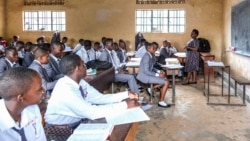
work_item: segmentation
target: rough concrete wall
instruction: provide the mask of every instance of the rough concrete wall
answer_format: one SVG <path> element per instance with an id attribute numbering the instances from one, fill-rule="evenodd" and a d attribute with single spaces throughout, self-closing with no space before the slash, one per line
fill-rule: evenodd
<path id="1" fill-rule="evenodd" d="M 213 0 L 186 0 L 186 4 L 177 4 L 155 5 L 136 5 L 135 1 L 129 0 L 83 0 L 68 0 L 64 6 L 23 6 L 23 1 L 16 0 L 7 1 L 7 35 L 9 39 L 15 34 L 17 34 L 25 41 L 35 41 L 38 36 L 45 35 L 49 41 L 52 34 L 52 32 L 22 32 L 22 10 L 48 10 L 57 9 L 66 11 L 67 21 L 66 32 L 61 32 L 61 36 L 68 36 L 71 46 L 74 46 L 80 38 L 88 39 L 99 42 L 102 36 L 108 37 L 112 37 L 117 41 L 121 38 L 127 41 L 130 50 L 134 50 L 135 24 L 135 9 L 162 9 L 166 8 L 175 9 L 182 9 L 186 10 L 187 24 L 186 31 L 184 34 L 160 33 L 147 33 L 143 34 L 146 39 L 150 41 L 156 41 L 161 45 L 163 40 L 167 39 L 171 41 L 173 45 L 177 47 L 179 51 L 184 51 L 183 47 L 190 38 L 190 33 L 194 27 L 200 31 L 200 36 L 209 39 L 212 49 L 211 53 L 216 55 L 217 60 L 221 60 L 222 38 L 222 5 L 223 1 Z"/>

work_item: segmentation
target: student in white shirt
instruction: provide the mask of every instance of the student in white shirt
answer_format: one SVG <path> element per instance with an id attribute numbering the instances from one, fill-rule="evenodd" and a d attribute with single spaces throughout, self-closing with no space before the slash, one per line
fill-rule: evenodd
<path id="1" fill-rule="evenodd" d="M 95 42 L 94 45 L 95 46 L 87 51 L 89 59 L 89 61 L 96 60 L 98 60 L 101 54 L 100 50 L 101 48 L 100 43 L 99 42 Z"/>
<path id="2" fill-rule="evenodd" d="M 43 89 L 40 75 L 35 71 L 27 68 L 21 67 L 13 68 L 5 72 L 0 78 L 0 97 L 4 98 L 0 100 L 0 114 L 1 112 L 0 121 L 0 137 L 1 141 L 46 141 L 46 139 L 42 123 L 41 113 L 37 104 L 41 102 L 45 90 Z"/>
<path id="3" fill-rule="evenodd" d="M 60 70 L 65 76 L 58 81 L 56 85 L 48 102 L 47 109 L 45 115 L 45 122 L 48 124 L 54 124 L 61 125 L 65 124 L 70 125 L 76 125 L 73 123 L 77 123 L 81 121 L 81 119 L 87 118 L 92 120 L 106 117 L 111 114 L 124 110 L 138 106 L 138 103 L 133 99 L 138 99 L 138 96 L 131 92 L 122 92 L 115 94 L 103 94 L 99 92 L 93 87 L 91 86 L 84 80 L 82 78 L 86 76 L 86 67 L 80 57 L 74 54 L 69 55 L 64 57 L 60 62 Z"/>

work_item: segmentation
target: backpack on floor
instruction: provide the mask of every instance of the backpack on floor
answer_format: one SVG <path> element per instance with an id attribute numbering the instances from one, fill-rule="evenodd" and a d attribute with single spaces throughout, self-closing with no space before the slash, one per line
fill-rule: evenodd
<path id="1" fill-rule="evenodd" d="M 199 47 L 198 52 L 210 52 L 211 48 L 210 49 L 210 44 L 208 40 L 204 38 L 198 38 L 199 42 Z"/>

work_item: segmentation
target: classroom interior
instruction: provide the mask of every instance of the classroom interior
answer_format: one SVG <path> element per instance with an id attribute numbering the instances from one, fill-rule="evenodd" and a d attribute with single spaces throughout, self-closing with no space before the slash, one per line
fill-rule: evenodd
<path id="1" fill-rule="evenodd" d="M 66 13 L 66 31 L 61 32 L 61 36 L 67 36 L 69 45 L 73 47 L 77 44 L 80 38 L 87 39 L 94 41 L 101 41 L 101 37 L 110 37 L 117 41 L 121 39 L 125 40 L 129 51 L 134 51 L 135 45 L 135 9 L 184 9 L 186 12 L 186 27 L 184 33 L 142 33 L 146 40 L 158 42 L 161 46 L 163 40 L 168 40 L 181 52 L 185 52 L 184 47 L 187 41 L 190 40 L 190 33 L 195 27 L 200 32 L 199 36 L 209 40 L 211 47 L 211 54 L 215 55 L 215 60 L 220 61 L 230 66 L 232 74 L 242 76 L 250 81 L 250 73 L 249 57 L 236 54 L 234 52 L 226 51 L 231 45 L 231 13 L 232 7 L 245 0 L 185 0 L 185 3 L 179 4 L 136 4 L 136 1 L 128 0 L 66 0 L 64 5 L 53 6 L 49 5 L 26 6 L 22 0 L 0 0 L 0 35 L 8 41 L 11 41 L 13 35 L 19 35 L 21 40 L 35 42 L 38 36 L 44 35 L 49 42 L 54 32 L 38 31 L 40 32 L 28 31 L 23 31 L 23 11 L 28 10 L 64 10 Z M 181 98 L 178 99 L 175 107 L 167 110 L 156 110 L 157 106 L 146 112 L 152 118 L 150 122 L 144 122 L 139 125 L 136 136 L 134 140 L 143 141 L 157 140 L 162 141 L 168 140 L 175 141 L 202 141 L 206 140 L 213 141 L 246 141 L 250 139 L 248 123 L 250 114 L 248 102 L 250 101 L 249 95 L 250 93 L 250 87 L 246 86 L 246 91 L 247 107 L 233 107 L 227 106 L 223 107 L 211 106 L 206 105 L 205 98 L 200 91 L 201 84 L 195 86 L 184 86 L 176 85 L 177 93 Z"/>

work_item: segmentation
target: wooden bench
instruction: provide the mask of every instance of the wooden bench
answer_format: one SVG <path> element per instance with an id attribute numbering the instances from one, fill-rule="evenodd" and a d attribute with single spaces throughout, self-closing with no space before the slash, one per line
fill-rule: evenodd
<path id="1" fill-rule="evenodd" d="M 245 85 L 250 85 L 250 80 L 248 80 L 245 78 L 241 76 L 232 76 L 232 78 L 235 82 L 235 97 L 237 93 L 237 84 L 243 85 L 243 103 L 245 106 Z"/>

